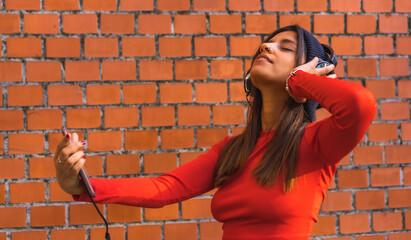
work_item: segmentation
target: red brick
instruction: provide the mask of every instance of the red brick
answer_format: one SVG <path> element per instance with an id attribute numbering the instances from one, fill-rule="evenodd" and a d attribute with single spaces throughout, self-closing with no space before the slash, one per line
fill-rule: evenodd
<path id="1" fill-rule="evenodd" d="M 43 134 L 31 133 L 28 133 L 24 134 L 9 134 L 9 154 L 40 154 L 44 152 L 44 138 Z"/>
<path id="2" fill-rule="evenodd" d="M 195 159 L 203 153 L 204 152 L 181 152 L 180 155 L 180 166 L 185 164 Z"/>
<path id="3" fill-rule="evenodd" d="M 120 150 L 122 147 L 122 135 L 120 131 L 99 131 L 97 132 L 89 132 L 88 135 L 88 149 L 90 152 L 97 151 L 111 151 Z"/>
<path id="4" fill-rule="evenodd" d="M 321 211 L 339 211 L 352 210 L 351 203 L 351 192 L 327 192 L 327 193 L 321 208 Z"/>
<path id="5" fill-rule="evenodd" d="M 51 240 L 62 240 L 81 239 L 85 239 L 86 237 L 86 230 L 84 229 L 62 229 L 60 230 L 51 230 Z"/>
<path id="6" fill-rule="evenodd" d="M 47 57 L 51 58 L 56 57 L 57 58 L 63 57 L 72 58 L 76 58 L 80 57 L 81 51 L 80 42 L 80 38 L 47 38 L 46 41 L 46 52 Z"/>
<path id="7" fill-rule="evenodd" d="M 138 126 L 139 121 L 138 119 L 139 115 L 138 108 L 136 107 L 121 107 L 117 108 L 105 108 L 104 112 L 105 114 L 105 127 L 109 128 L 126 127 L 133 127 Z"/>
<path id="8" fill-rule="evenodd" d="M 8 93 L 7 100 L 8 106 L 30 106 L 43 105 L 43 90 L 42 86 L 38 85 L 33 85 L 35 86 L 9 86 L 7 89 Z"/>
<path id="9" fill-rule="evenodd" d="M 121 227 L 109 227 L 109 231 L 111 239 L 122 240 L 124 240 L 125 232 L 125 230 L 123 226 L 119 226 Z M 105 227 L 101 227 L 99 228 L 90 228 L 90 240 L 96 240 L 105 239 L 106 228 Z"/>
<path id="10" fill-rule="evenodd" d="M 366 86 L 373 94 L 376 98 L 394 98 L 395 96 L 395 81 L 393 80 L 366 80 Z"/>
<path id="11" fill-rule="evenodd" d="M 180 61 L 175 61 L 175 76 L 176 80 L 186 80 L 191 79 L 195 80 L 200 79 L 207 79 L 208 74 L 208 70 L 207 61 L 205 60 L 182 60 Z"/>
<path id="12" fill-rule="evenodd" d="M 83 90 L 77 85 L 52 85 L 47 87 L 48 105 L 52 106 L 69 105 L 79 105 L 83 103 Z"/>
<path id="13" fill-rule="evenodd" d="M 6 193 L 5 192 L 5 184 L 0 184 L 0 204 L 4 204 L 5 202 Z"/>
<path id="14" fill-rule="evenodd" d="M 230 82 L 230 86 L 229 84 L 230 90 L 230 101 L 234 101 L 236 102 L 241 101 L 246 101 L 244 89 L 244 85 L 243 82 Z"/>
<path id="15" fill-rule="evenodd" d="M 352 214 L 348 215 L 340 215 L 340 231 L 342 234 L 361 233 L 368 232 L 370 231 L 369 222 L 370 222 L 368 214 Z"/>
<path id="16" fill-rule="evenodd" d="M 183 235 L 185 240 L 196 240 L 197 238 L 197 224 L 195 223 L 169 223 L 164 225 L 164 229 L 165 239 L 172 240 L 180 240 Z"/>
<path id="17" fill-rule="evenodd" d="M 178 125 L 209 125 L 210 123 L 210 107 L 208 106 L 178 106 Z"/>
<path id="18" fill-rule="evenodd" d="M 384 120 L 399 120 L 403 119 L 405 120 L 410 118 L 409 102 L 383 102 L 381 104 L 380 102 L 381 110 L 381 119 Z"/>
<path id="19" fill-rule="evenodd" d="M 376 16 L 372 15 L 348 15 L 347 18 L 347 33 L 358 33 L 362 34 L 371 33 L 375 33 L 376 31 Z M 357 24 L 360 23 L 362 24 Z"/>
<path id="20" fill-rule="evenodd" d="M 128 206 L 115 204 L 109 204 L 111 205 L 107 205 L 107 221 L 110 222 L 137 222 L 141 221 L 141 208 L 136 207 L 132 206 Z"/>
<path id="21" fill-rule="evenodd" d="M 0 130 L 4 131 L 7 130 L 23 130 L 24 126 L 23 119 L 23 111 L 21 110 L 0 110 Z"/>
<path id="22" fill-rule="evenodd" d="M 192 89 L 192 85 L 188 83 L 178 83 L 176 84 L 169 83 L 165 84 L 160 84 L 159 88 L 160 92 L 160 103 L 191 103 L 193 100 Z"/>
<path id="23" fill-rule="evenodd" d="M 177 34 L 202 34 L 206 33 L 207 29 L 207 22 L 206 17 L 203 13 L 198 15 L 175 15 L 174 18 L 174 32 Z"/>
<path id="24" fill-rule="evenodd" d="M 39 157 L 37 158 L 29 158 L 29 177 L 32 178 L 49 178 L 54 177 L 56 176 L 55 171 L 54 165 L 54 161 L 52 157 Z M 53 152 L 56 149 L 52 149 Z"/>
<path id="25" fill-rule="evenodd" d="M 188 57 L 192 55 L 191 52 L 191 38 L 189 37 L 169 38 L 171 37 L 160 37 L 159 40 L 159 55 L 163 57 Z"/>
<path id="26" fill-rule="evenodd" d="M 393 141 L 398 139 L 397 126 L 396 124 L 371 124 L 369 128 L 369 140 L 375 142 L 384 142 Z"/>
<path id="27" fill-rule="evenodd" d="M 291 13 L 294 9 L 294 0 L 264 0 L 263 3 L 264 7 L 264 11 L 291 11 Z"/>
<path id="28" fill-rule="evenodd" d="M 11 235 L 11 239 L 14 240 L 24 240 L 28 239 L 33 240 L 46 240 L 47 238 L 47 231 L 41 231 L 29 230 L 31 231 L 16 232 L 12 232 Z"/>
<path id="29" fill-rule="evenodd" d="M 258 37 L 231 37 L 230 40 L 230 55 L 233 56 L 250 56 L 254 54 L 258 48 L 262 40 Z"/>
<path id="30" fill-rule="evenodd" d="M 392 1 L 388 0 L 363 0 L 363 8 L 365 12 L 391 12 L 392 10 Z"/>
<path id="31" fill-rule="evenodd" d="M 24 159 L 16 158 L 17 159 L 6 158 L 2 158 L 4 159 L 0 159 L 0 179 L 11 179 L 24 178 L 25 174 L 25 166 Z M 11 172 L 10 169 L 14 169 Z"/>
<path id="32" fill-rule="evenodd" d="M 197 147 L 206 148 L 210 147 L 220 141 L 225 137 L 229 135 L 229 129 L 227 128 L 208 128 L 204 129 L 197 129 Z"/>
<path id="33" fill-rule="evenodd" d="M 371 58 L 359 59 L 358 59 L 351 58 L 347 59 L 347 73 L 348 77 L 376 77 L 377 75 L 377 61 L 375 58 Z"/>
<path id="34" fill-rule="evenodd" d="M 406 211 L 404 215 L 405 215 L 405 228 L 407 229 L 411 229 L 411 211 Z"/>
<path id="35" fill-rule="evenodd" d="M 112 84 L 108 85 L 88 85 L 86 89 L 87 103 L 89 105 L 96 105 L 115 104 L 119 104 L 121 99 L 120 91 L 120 85 L 116 84 Z"/>
<path id="36" fill-rule="evenodd" d="M 24 14 L 24 32 L 27 34 L 55 34 L 59 33 L 59 18 L 58 14 Z"/>
<path id="37" fill-rule="evenodd" d="M 330 33 L 339 34 L 344 33 L 344 16 L 342 15 L 314 15 L 314 33 L 318 34 L 318 33 L 322 34 L 326 33 Z"/>
<path id="38" fill-rule="evenodd" d="M 411 12 L 411 3 L 407 0 L 396 0 L 395 3 L 395 12 L 402 12 L 407 13 Z"/>
<path id="39" fill-rule="evenodd" d="M 230 11 L 260 11 L 261 9 L 259 0 L 229 0 L 228 2 Z"/>
<path id="40" fill-rule="evenodd" d="M 408 58 L 388 58 L 384 59 L 380 59 L 380 74 L 382 77 L 391 76 L 409 76 L 409 63 Z"/>
<path id="41" fill-rule="evenodd" d="M 41 62 L 33 61 L 27 61 L 26 64 L 26 80 L 29 82 L 46 82 L 61 81 L 61 63 L 56 61 L 39 61 Z"/>
<path id="42" fill-rule="evenodd" d="M 34 227 L 57 226 L 66 224 L 65 223 L 65 206 L 32 206 L 30 210 L 31 212 L 31 226 Z"/>
<path id="43" fill-rule="evenodd" d="M 360 55 L 362 51 L 362 42 L 360 37 L 344 36 L 338 37 L 332 37 L 331 40 L 331 45 L 335 52 L 336 52 L 340 55 Z"/>
<path id="44" fill-rule="evenodd" d="M 106 158 L 106 164 L 107 168 L 106 171 L 108 175 L 119 175 L 132 174 L 136 174 L 140 173 L 140 155 L 138 154 L 130 154 L 128 155 L 107 155 Z"/>
<path id="45" fill-rule="evenodd" d="M 143 61 L 144 60 L 140 61 L 140 80 L 144 81 L 147 80 L 172 80 L 173 78 L 172 61 L 168 60 L 147 60 Z"/>
<path id="46" fill-rule="evenodd" d="M 139 26 L 138 25 L 139 33 L 144 34 L 170 34 L 171 32 L 171 16 L 168 14 L 162 14 L 148 15 L 142 14 L 138 16 L 138 20 Z"/>
<path id="47" fill-rule="evenodd" d="M 318 222 L 314 224 L 313 231 L 312 229 L 311 235 L 315 236 L 318 235 L 322 235 L 335 234 L 336 230 L 335 229 L 336 222 L 335 224 L 335 216 L 319 216 L 318 218 Z"/>
<path id="48" fill-rule="evenodd" d="M 163 11 L 186 11 L 190 10 L 190 0 L 158 0 L 157 5 L 158 10 Z"/>
<path id="49" fill-rule="evenodd" d="M 262 33 L 266 34 L 272 32 L 277 29 L 277 23 L 276 25 L 277 20 L 277 16 L 275 15 L 270 15 L 264 14 L 266 15 L 247 14 L 245 19 L 246 27 L 246 33 Z"/>
<path id="50" fill-rule="evenodd" d="M 210 0 L 206 1 L 202 0 L 193 0 L 193 7 L 194 11 L 225 11 L 226 9 L 226 1 L 224 0 Z"/>
<path id="51" fill-rule="evenodd" d="M 196 98 L 196 102 L 201 103 L 222 102 L 226 102 L 227 100 L 227 84 L 225 83 L 197 83 L 196 85 L 195 83 Z"/>
<path id="52" fill-rule="evenodd" d="M 210 15 L 210 32 L 213 33 L 241 33 L 242 31 L 241 17 L 242 18 L 240 14 L 226 15 L 219 14 L 215 15 Z"/>
<path id="53" fill-rule="evenodd" d="M 363 188 L 368 186 L 367 173 L 366 169 L 354 169 L 352 170 L 339 170 L 338 173 L 338 187 L 341 188 Z"/>
<path id="54" fill-rule="evenodd" d="M 280 15 L 280 27 L 284 27 L 290 25 L 296 24 L 299 25 L 307 30 L 311 32 L 311 19 L 310 15 L 291 15 L 283 14 L 285 15 Z M 284 1 L 278 0 L 273 0 L 276 1 L 282 2 Z"/>
<path id="55" fill-rule="evenodd" d="M 144 173 L 165 173 L 170 171 L 176 168 L 177 166 L 177 157 L 176 153 L 158 153 L 156 154 L 144 154 Z"/>
<path id="56" fill-rule="evenodd" d="M 102 157 L 100 156 L 86 156 L 87 158 L 85 164 L 86 169 L 87 167 L 88 175 L 91 176 L 102 176 L 103 174 L 103 164 Z M 83 138 L 78 138 L 81 139 Z"/>
<path id="57" fill-rule="evenodd" d="M 90 204 L 77 204 L 75 205 L 70 205 L 69 212 L 70 225 L 75 225 L 92 224 L 103 223 L 103 221 L 96 210 L 94 206 Z M 102 213 L 104 211 L 102 205 L 97 205 L 97 206 Z"/>
<path id="58" fill-rule="evenodd" d="M 386 231 L 401 230 L 402 228 L 402 220 L 401 213 L 399 212 L 385 212 L 381 213 L 373 213 L 373 230 L 376 231 Z"/>
<path id="59" fill-rule="evenodd" d="M 100 113 L 100 109 L 98 108 L 68 108 L 67 110 L 66 108 L 67 123 L 67 127 L 70 128 L 97 128 L 101 126 Z"/>
<path id="60" fill-rule="evenodd" d="M 123 85 L 123 99 L 125 104 L 130 104 L 149 103 L 155 103 L 157 98 L 156 88 L 156 84 L 134 84 L 130 85 Z"/>
<path id="61" fill-rule="evenodd" d="M 66 33 L 70 34 L 93 33 L 97 33 L 98 31 L 97 15 L 95 14 L 64 14 L 62 19 L 63 23 L 63 32 Z"/>
<path id="62" fill-rule="evenodd" d="M 243 105 L 220 105 L 218 106 L 213 106 L 213 123 L 216 125 L 241 124 L 245 124 L 245 110 Z"/>
<path id="63" fill-rule="evenodd" d="M 214 79 L 240 79 L 243 77 L 242 74 L 243 62 L 240 60 L 212 60 L 210 66 L 211 64 L 211 77 Z"/>
<path id="64" fill-rule="evenodd" d="M 398 83 L 398 97 L 403 98 L 411 98 L 411 80 L 399 80 Z"/>
<path id="65" fill-rule="evenodd" d="M 402 134 L 401 139 L 404 141 L 411 141 L 411 123 L 401 123 L 401 132 Z"/>
<path id="66" fill-rule="evenodd" d="M 136 78 L 136 62 L 134 61 L 103 61 L 102 64 L 102 70 L 103 68 L 102 76 L 103 80 L 114 81 L 118 81 L 135 80 Z"/>
<path id="67" fill-rule="evenodd" d="M 66 81 L 99 81 L 100 79 L 100 65 L 98 61 L 66 61 L 65 64 L 65 75 Z"/>
<path id="68" fill-rule="evenodd" d="M 101 33 L 106 34 L 134 34 L 134 15 L 132 14 L 115 14 L 109 13 L 111 14 L 101 14 Z"/>
<path id="69" fill-rule="evenodd" d="M 44 202 L 45 200 L 45 186 L 44 182 L 28 182 L 24 183 L 12 183 L 9 185 L 10 189 L 10 203 L 19 203 Z"/>
<path id="70" fill-rule="evenodd" d="M 360 12 L 361 10 L 361 4 L 360 0 L 331 0 L 330 3 L 330 10 L 333 12 Z"/>
<path id="71" fill-rule="evenodd" d="M 154 126 L 173 126 L 175 121 L 174 118 L 175 114 L 174 111 L 174 107 L 170 106 L 160 107 L 156 106 L 158 107 L 142 107 L 142 125 L 143 127 Z"/>
<path id="72" fill-rule="evenodd" d="M 161 240 L 162 238 L 162 234 L 161 225 L 129 225 L 127 233 L 128 239 L 144 239 L 157 240 Z"/>
<path id="73" fill-rule="evenodd" d="M 153 0 L 138 1 L 132 0 L 120 0 L 120 10 L 123 11 L 150 11 L 154 9 L 154 4 Z"/>
<path id="74" fill-rule="evenodd" d="M 6 41 L 7 57 L 15 57 L 19 58 L 28 57 L 41 57 L 42 55 L 42 45 L 41 38 L 29 37 L 23 37 L 19 38 L 7 38 Z"/>
<path id="75" fill-rule="evenodd" d="M 358 165 L 383 164 L 382 151 L 382 147 L 380 146 L 358 146 L 353 150 L 354 156 L 354 163 Z"/>
<path id="76" fill-rule="evenodd" d="M 173 149 L 186 148 L 190 148 L 194 147 L 194 134 L 193 129 L 166 129 L 161 131 L 162 149 Z"/>
<path id="77" fill-rule="evenodd" d="M 45 0 L 44 2 L 44 6 L 45 10 L 79 10 L 79 2 L 76 0 L 63 0 L 65 1 L 57 0 Z"/>
<path id="78" fill-rule="evenodd" d="M 205 240 L 222 239 L 223 233 L 222 227 L 222 223 L 218 222 L 200 222 L 200 239 Z"/>
<path id="79" fill-rule="evenodd" d="M 20 62 L 13 61 L 11 62 L 0 62 L 0 82 L 21 82 L 22 80 L 22 63 Z"/>
<path id="80" fill-rule="evenodd" d="M 123 53 L 122 51 L 123 56 L 127 57 L 148 56 L 155 56 L 155 39 L 152 37 L 125 37 L 123 38 L 122 39 L 122 45 Z"/>
<path id="81" fill-rule="evenodd" d="M 195 55 L 198 56 L 227 56 L 226 39 L 225 37 L 197 37 L 194 39 L 195 49 Z"/>
<path id="82" fill-rule="evenodd" d="M 206 198 L 208 199 L 192 199 L 182 202 L 182 218 L 185 219 L 190 219 L 209 218 L 213 218 L 210 207 L 211 205 L 211 198 Z"/>
<path id="83" fill-rule="evenodd" d="M 7 228 L 22 227 L 26 227 L 26 207 L 4 207 L 0 208 L 0 216 L 2 216 L 0 219 L 0 228 Z"/>
<path id="84" fill-rule="evenodd" d="M 386 168 L 373 168 L 372 167 L 370 176 L 371 182 L 371 186 L 373 187 L 394 186 L 400 185 L 400 168 L 396 167 L 388 167 Z"/>
<path id="85" fill-rule="evenodd" d="M 411 163 L 410 155 L 411 153 L 411 146 L 409 145 L 394 145 L 390 146 L 385 146 L 385 160 L 387 164 L 404 163 Z"/>
<path id="86" fill-rule="evenodd" d="M 404 208 L 409 207 L 411 206 L 411 202 L 409 201 L 411 198 L 411 189 L 389 189 L 388 192 L 388 206 L 391 208 Z"/>
<path id="87" fill-rule="evenodd" d="M 145 211 L 145 219 L 149 221 L 171 220 L 176 220 L 179 218 L 178 215 L 178 205 L 177 203 L 175 204 L 167 205 L 161 208 L 146 208 Z"/>
<path id="88" fill-rule="evenodd" d="M 40 10 L 41 6 L 40 0 L 6 0 L 5 3 L 5 9 L 8 10 Z M 3 6 L 4 8 L 4 5 Z"/>
<path id="89" fill-rule="evenodd" d="M 39 130 L 56 129 L 60 129 L 62 125 L 62 113 L 60 109 L 38 109 L 36 110 L 28 110 L 27 113 L 27 128 L 30 130 Z"/>
<path id="90" fill-rule="evenodd" d="M 8 34 L 19 33 L 20 31 L 20 18 L 19 14 L 0 14 L 0 33 L 3 34 Z"/>
<path id="91" fill-rule="evenodd" d="M 83 10 L 90 11 L 116 11 L 117 9 L 117 0 L 83 0 Z"/>
<path id="92" fill-rule="evenodd" d="M 318 0 L 308 1 L 310 2 L 303 0 L 297 0 L 297 9 L 298 11 L 307 12 L 318 12 L 327 11 L 327 1 L 325 0 Z"/>
<path id="93" fill-rule="evenodd" d="M 402 37 L 398 36 L 396 39 L 397 49 L 397 54 L 400 54 L 411 55 L 411 48 L 409 47 L 411 44 L 411 37 L 406 36 Z"/>
<path id="94" fill-rule="evenodd" d="M 387 239 L 392 240 L 402 240 L 411 238 L 411 233 L 409 232 L 401 232 L 397 233 L 390 233 L 389 236 L 389 238 Z"/>
<path id="95" fill-rule="evenodd" d="M 49 187 L 49 191 L 50 201 L 53 202 L 60 202 L 64 201 L 65 202 L 69 201 L 73 201 L 73 197 L 67 193 L 63 191 L 57 182 L 50 182 Z M 52 170 L 55 172 L 55 169 Z M 54 166 L 53 167 L 54 169 Z"/>
<path id="96" fill-rule="evenodd" d="M 380 15 L 379 18 L 379 27 L 380 33 L 408 33 L 407 15 Z"/>
<path id="97" fill-rule="evenodd" d="M 383 190 L 369 190 L 365 191 L 359 191 L 355 192 L 355 207 L 357 210 L 380 209 L 384 209 L 385 207 L 385 194 Z"/>
<path id="98" fill-rule="evenodd" d="M 367 235 L 363 236 L 357 236 L 357 238 L 355 239 L 360 240 L 386 240 L 386 239 L 385 235 Z"/>
<path id="99" fill-rule="evenodd" d="M 116 38 L 85 38 L 84 41 L 84 47 L 85 57 L 118 57 L 119 53 L 118 44 L 118 39 Z"/>
<path id="100" fill-rule="evenodd" d="M 156 149 L 158 145 L 158 134 L 156 130 L 140 130 L 138 131 L 127 131 L 124 133 L 125 145 L 125 149 L 128 150 L 149 150 Z"/>

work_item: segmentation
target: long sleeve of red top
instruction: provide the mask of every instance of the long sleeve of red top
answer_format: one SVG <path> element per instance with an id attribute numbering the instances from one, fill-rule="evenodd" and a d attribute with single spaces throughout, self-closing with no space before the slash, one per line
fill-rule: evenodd
<path id="1" fill-rule="evenodd" d="M 336 170 L 336 164 L 356 146 L 364 135 L 375 114 L 376 108 L 375 98 L 370 91 L 356 83 L 314 75 L 301 71 L 297 71 L 294 77 L 290 78 L 288 83 L 291 93 L 296 96 L 310 99 L 320 103 L 322 107 L 326 108 L 332 115 L 320 121 L 309 124 L 306 128 L 300 143 L 297 171 L 298 182 L 297 189 L 290 193 L 283 193 L 280 180 L 276 185 L 269 189 L 259 186 L 256 182 L 251 173 L 262 156 L 272 133 L 261 132 L 260 136 L 252 153 L 244 166 L 220 187 L 214 196 L 211 209 L 215 218 L 224 223 L 224 240 L 235 239 L 308 239 L 309 235 L 330 182 Z M 96 193 L 95 201 L 101 203 L 116 203 L 144 207 L 160 207 L 194 197 L 214 189 L 213 176 L 219 154 L 226 144 L 231 138 L 227 137 L 196 159 L 162 176 L 151 178 L 91 179 L 91 183 Z M 74 196 L 75 200 L 82 201 L 89 201 L 88 194 L 84 193 L 79 196 Z"/>

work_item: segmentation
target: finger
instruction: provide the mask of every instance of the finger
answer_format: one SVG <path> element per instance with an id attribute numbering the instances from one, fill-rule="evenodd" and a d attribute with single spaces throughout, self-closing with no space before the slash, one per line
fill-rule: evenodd
<path id="1" fill-rule="evenodd" d="M 318 61 L 318 57 L 314 57 L 308 64 L 315 68 L 317 66 L 319 59 Z"/>
<path id="2" fill-rule="evenodd" d="M 336 74 L 332 74 L 327 76 L 330 78 L 337 78 L 337 75 Z"/>
<path id="3" fill-rule="evenodd" d="M 76 152 L 81 151 L 83 150 L 85 143 L 86 142 L 83 141 L 79 142 L 75 142 L 71 143 L 61 150 L 59 155 L 58 156 L 57 161 L 61 161 L 59 162 L 58 163 L 60 164 Z"/>
<path id="4" fill-rule="evenodd" d="M 65 160 L 64 164 L 64 168 L 70 170 L 72 169 L 74 165 L 76 165 L 78 161 L 85 157 L 85 153 L 82 151 L 80 151 L 75 153 Z"/>
<path id="5" fill-rule="evenodd" d="M 81 169 L 82 168 L 84 167 L 86 159 L 84 158 L 82 158 L 78 160 L 70 169 L 71 172 L 76 176 L 78 175 Z"/>
<path id="6" fill-rule="evenodd" d="M 317 74 L 321 76 L 326 74 L 332 71 L 332 69 L 333 71 L 335 67 L 332 63 L 331 65 L 326 66 L 322 68 L 317 69 Z"/>
<path id="7" fill-rule="evenodd" d="M 67 135 L 63 137 L 63 138 L 59 143 L 57 147 L 55 155 L 57 155 L 58 157 L 58 155 L 62 149 L 68 145 L 70 140 L 71 135 L 68 133 Z"/>
<path id="8" fill-rule="evenodd" d="M 72 136 L 71 141 L 74 142 L 78 142 L 79 138 L 78 134 L 77 133 L 73 133 Z"/>

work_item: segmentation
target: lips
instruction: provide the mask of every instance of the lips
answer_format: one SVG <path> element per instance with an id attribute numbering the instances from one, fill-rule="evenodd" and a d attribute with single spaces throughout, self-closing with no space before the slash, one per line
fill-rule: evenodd
<path id="1" fill-rule="evenodd" d="M 258 55 L 256 59 L 257 60 L 261 59 L 262 61 L 264 59 L 271 63 L 273 63 L 273 62 L 269 57 L 267 54 L 263 53 L 262 53 Z"/>

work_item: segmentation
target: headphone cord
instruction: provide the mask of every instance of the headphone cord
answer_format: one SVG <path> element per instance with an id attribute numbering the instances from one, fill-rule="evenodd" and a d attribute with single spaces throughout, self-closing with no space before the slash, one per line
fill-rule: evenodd
<path id="1" fill-rule="evenodd" d="M 94 201 L 87 188 L 85 188 L 87 192 L 88 195 L 97 211 L 103 220 L 105 224 L 106 227 L 105 240 L 110 240 L 110 235 L 108 231 L 108 225 L 107 221 L 100 211 L 96 205 L 96 203 Z"/>

